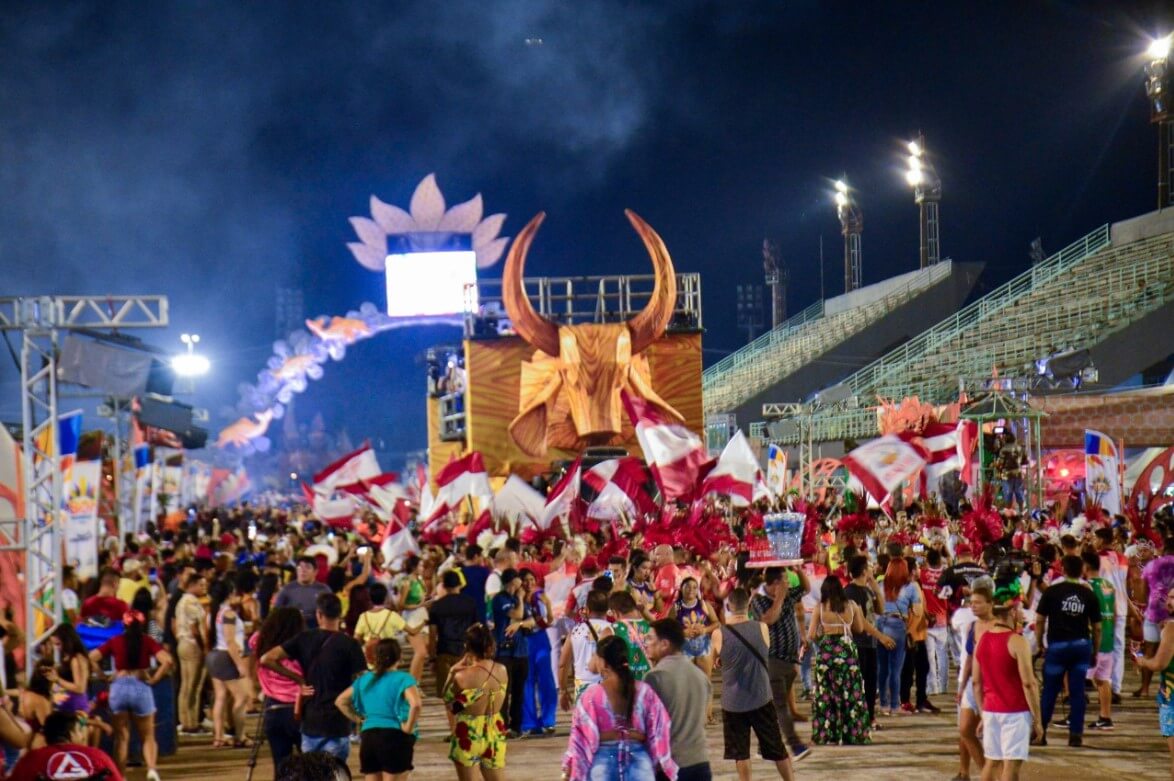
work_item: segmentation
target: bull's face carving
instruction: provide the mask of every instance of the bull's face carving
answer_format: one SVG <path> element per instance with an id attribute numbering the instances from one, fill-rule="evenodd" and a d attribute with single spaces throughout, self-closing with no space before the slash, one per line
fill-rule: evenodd
<path id="1" fill-rule="evenodd" d="M 671 260 L 660 237 L 632 211 L 626 213 L 647 247 L 655 269 L 655 286 L 648 306 L 626 323 L 558 326 L 536 313 L 522 287 L 525 256 L 544 215 L 538 214 L 517 237 L 507 259 L 503 277 L 503 299 L 516 332 L 538 349 L 522 367 L 518 416 L 510 424 L 509 431 L 516 444 L 527 454 L 540 458 L 550 446 L 577 451 L 588 445 L 614 444 L 620 440 L 623 422 L 621 390 L 646 399 L 675 419 L 683 418 L 653 391 L 647 361 L 640 353 L 664 332 L 675 306 L 676 284 Z"/>

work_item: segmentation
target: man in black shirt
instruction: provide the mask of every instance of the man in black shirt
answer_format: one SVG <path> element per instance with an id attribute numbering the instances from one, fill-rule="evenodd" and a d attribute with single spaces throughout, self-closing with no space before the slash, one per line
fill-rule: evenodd
<path id="1" fill-rule="evenodd" d="M 294 681 L 303 687 L 304 701 L 301 724 L 302 736 L 301 749 L 303 753 L 322 751 L 333 755 L 345 762 L 349 754 L 351 723 L 334 704 L 337 697 L 352 684 L 353 680 L 367 669 L 364 653 L 359 643 L 341 631 L 341 600 L 333 592 L 318 596 L 316 610 L 317 628 L 304 630 L 291 640 L 266 652 L 259 662 L 268 669 Z M 303 672 L 302 676 L 294 673 L 280 663 L 285 659 L 297 661 Z"/>
<path id="2" fill-rule="evenodd" d="M 442 576 L 443 595 L 428 606 L 429 623 L 433 628 L 429 635 L 430 651 L 435 661 L 437 696 L 442 696 L 442 689 L 451 668 L 465 652 L 465 635 L 469 627 L 483 619 L 475 599 L 462 592 L 460 574 L 450 570 Z"/>
<path id="3" fill-rule="evenodd" d="M 979 577 L 987 575 L 986 570 L 973 560 L 973 551 L 969 543 L 961 540 L 955 547 L 955 563 L 943 571 L 938 582 L 938 595 L 947 601 L 949 630 L 950 634 L 949 643 L 955 659 L 961 661 L 963 657 L 963 641 L 976 618 L 968 605 L 968 600 L 971 584 Z"/>
<path id="4" fill-rule="evenodd" d="M 798 761 L 810 749 L 800 741 L 795 729 L 793 715 L 790 709 L 790 692 L 796 677 L 801 642 L 799 627 L 796 618 L 796 608 L 810 587 L 803 569 L 790 570 L 775 567 L 766 569 L 763 592 L 750 599 L 750 611 L 753 616 L 767 625 L 769 634 L 768 669 L 773 699 L 782 734 L 790 746 L 794 761 Z"/>
<path id="5" fill-rule="evenodd" d="M 1047 648 L 1044 660 L 1041 712 L 1044 729 L 1049 725 L 1064 677 L 1068 676 L 1070 718 L 1056 724 L 1069 727 L 1069 746 L 1081 746 L 1084 726 L 1085 702 L 1084 681 L 1100 641 L 1100 608 L 1092 589 L 1081 580 L 1083 561 L 1079 556 L 1067 555 L 1061 561 L 1064 579 L 1056 582 L 1044 591 L 1038 604 L 1035 630 L 1038 647 L 1042 649 L 1046 623 Z M 1046 735 L 1041 745 L 1046 745 Z"/>

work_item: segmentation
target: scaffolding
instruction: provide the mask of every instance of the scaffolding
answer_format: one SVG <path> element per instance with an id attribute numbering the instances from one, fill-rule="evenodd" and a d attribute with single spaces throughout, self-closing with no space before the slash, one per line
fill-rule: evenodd
<path id="1" fill-rule="evenodd" d="M 62 579 L 63 551 L 62 516 L 64 485 L 58 441 L 58 356 L 61 333 L 73 330 L 112 331 L 127 328 L 152 328 L 168 326 L 168 299 L 164 296 L 42 296 L 0 298 L 0 331 L 21 333 L 20 371 L 21 375 L 23 509 L 14 520 L 0 520 L 0 550 L 23 553 L 26 649 L 25 673 L 31 677 L 35 656 L 31 651 L 51 634 L 62 621 Z"/>

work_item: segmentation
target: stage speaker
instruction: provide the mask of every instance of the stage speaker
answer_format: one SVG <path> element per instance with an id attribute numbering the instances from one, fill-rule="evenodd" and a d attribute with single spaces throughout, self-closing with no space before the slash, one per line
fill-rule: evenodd
<path id="1" fill-rule="evenodd" d="M 140 395 L 146 391 L 153 359 L 149 352 L 127 348 L 118 345 L 73 334 L 67 334 L 63 342 L 59 359 L 60 372 L 59 380 L 97 389 L 112 396 L 125 397 Z"/>

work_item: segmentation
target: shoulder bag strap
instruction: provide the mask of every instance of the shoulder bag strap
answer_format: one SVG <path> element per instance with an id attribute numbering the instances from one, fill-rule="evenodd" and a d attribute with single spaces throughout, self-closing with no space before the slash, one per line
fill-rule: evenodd
<path id="1" fill-rule="evenodd" d="M 735 629 L 730 626 L 724 627 L 743 644 L 754 656 L 769 673 L 769 667 L 767 662 L 758 650 L 744 637 Z"/>

